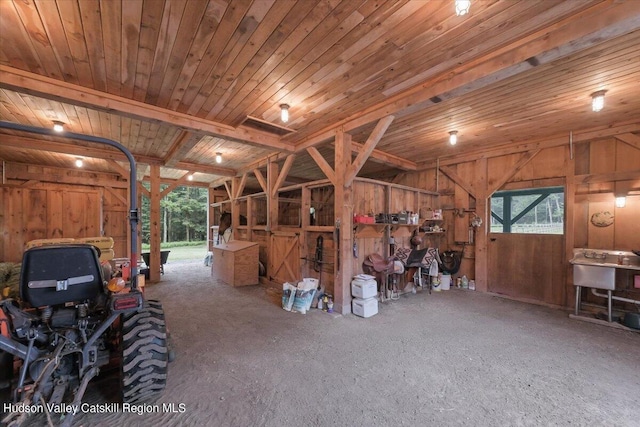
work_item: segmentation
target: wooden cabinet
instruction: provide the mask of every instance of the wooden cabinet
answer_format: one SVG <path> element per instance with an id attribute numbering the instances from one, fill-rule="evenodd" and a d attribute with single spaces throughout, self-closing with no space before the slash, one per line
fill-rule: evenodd
<path id="1" fill-rule="evenodd" d="M 211 276 L 215 279 L 219 280 L 231 286 L 241 286 L 254 285 L 259 283 L 259 247 L 258 243 L 237 240 L 213 246 L 212 251 L 213 254 Z"/>

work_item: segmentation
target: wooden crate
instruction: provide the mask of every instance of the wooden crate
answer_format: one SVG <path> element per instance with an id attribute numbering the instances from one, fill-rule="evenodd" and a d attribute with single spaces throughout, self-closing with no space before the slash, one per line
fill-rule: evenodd
<path id="1" fill-rule="evenodd" d="M 259 283 L 259 266 L 258 262 L 259 258 L 259 247 L 258 243 L 237 240 L 231 242 L 214 245 L 212 249 L 213 257 L 211 276 L 231 286 L 241 286 L 254 285 Z"/>

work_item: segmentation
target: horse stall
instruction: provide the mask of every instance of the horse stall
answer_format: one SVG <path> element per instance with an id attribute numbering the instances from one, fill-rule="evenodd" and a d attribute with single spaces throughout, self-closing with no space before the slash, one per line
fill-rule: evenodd
<path id="1" fill-rule="evenodd" d="M 212 204 L 214 219 L 218 219 L 216 226 L 222 231 L 228 227 L 233 228 L 233 239 L 258 243 L 259 262 L 266 269 L 260 278 L 260 283 L 268 287 L 280 289 L 285 282 L 296 283 L 304 278 L 317 279 L 320 287 L 328 294 L 334 294 L 336 278 L 342 268 L 341 263 L 349 263 L 354 276 L 363 272 L 363 263 L 370 254 L 379 254 L 385 257 L 392 256 L 396 248 L 410 250 L 412 237 L 419 236 L 422 242 L 421 248 L 439 249 L 445 235 L 444 231 L 421 231 L 420 227 L 426 219 L 420 215 L 440 208 L 438 193 L 418 188 L 369 179 L 355 178 L 353 186 L 354 220 L 345 226 L 335 227 L 335 188 L 327 179 L 281 188 L 271 200 L 264 192 L 243 195 L 233 201 L 227 200 Z M 353 249 L 349 258 L 338 256 L 340 233 L 352 233 Z M 401 284 L 411 281 L 411 277 L 397 277 Z M 363 216 L 369 218 L 366 223 L 360 221 Z M 278 209 L 269 209 L 272 203 Z"/>

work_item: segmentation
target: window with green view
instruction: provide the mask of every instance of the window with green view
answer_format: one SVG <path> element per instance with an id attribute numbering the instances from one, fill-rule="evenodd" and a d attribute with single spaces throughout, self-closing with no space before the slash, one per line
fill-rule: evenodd
<path id="1" fill-rule="evenodd" d="M 500 233 L 562 234 L 564 231 L 564 187 L 548 187 L 546 188 L 538 188 L 495 192 L 491 198 L 491 232 Z"/>

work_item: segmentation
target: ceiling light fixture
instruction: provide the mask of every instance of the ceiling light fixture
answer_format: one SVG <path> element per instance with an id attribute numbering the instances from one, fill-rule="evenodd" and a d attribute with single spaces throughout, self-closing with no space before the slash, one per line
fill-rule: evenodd
<path id="1" fill-rule="evenodd" d="M 83 159 L 79 157 L 77 159 L 76 157 L 75 163 L 76 167 L 80 168 L 83 167 Z"/>
<path id="2" fill-rule="evenodd" d="M 189 174 L 191 175 L 188 175 L 187 179 L 189 180 L 187 181 L 193 181 L 193 174 Z"/>
<path id="3" fill-rule="evenodd" d="M 222 162 L 222 155 L 219 151 L 218 153 L 217 151 L 215 159 L 218 164 Z"/>
<path id="4" fill-rule="evenodd" d="M 592 100 L 592 109 L 594 112 L 598 112 L 602 110 L 604 107 L 604 97 L 606 92 L 605 90 L 601 90 L 591 94 Z"/>
<path id="5" fill-rule="evenodd" d="M 449 141 L 450 145 L 456 145 L 457 143 L 457 131 L 450 131 L 449 134 Z"/>
<path id="6" fill-rule="evenodd" d="M 458 16 L 462 16 L 468 13 L 470 9 L 471 4 L 471 0 L 455 0 L 455 5 L 456 15 Z"/>
<path id="7" fill-rule="evenodd" d="M 53 130 L 57 132 L 63 132 L 64 130 L 64 123 L 60 121 L 53 121 Z"/>
<path id="8" fill-rule="evenodd" d="M 626 205 L 626 197 L 624 196 L 619 196 L 615 198 L 615 204 L 617 208 L 624 208 Z"/>
<path id="9" fill-rule="evenodd" d="M 289 118 L 289 105 L 287 104 L 282 104 L 280 105 L 281 111 L 281 119 L 284 123 L 288 122 Z"/>

